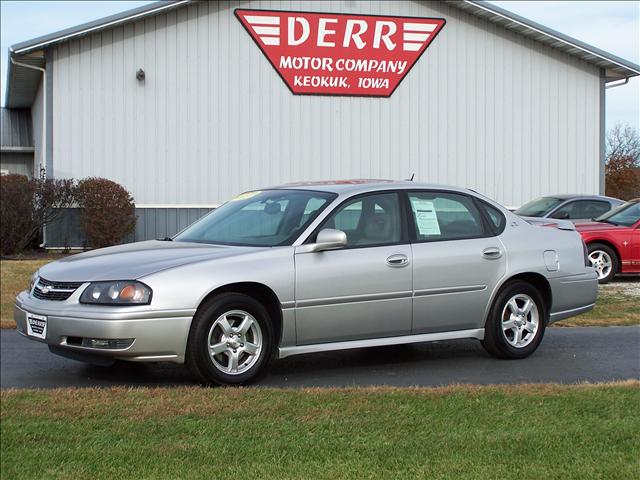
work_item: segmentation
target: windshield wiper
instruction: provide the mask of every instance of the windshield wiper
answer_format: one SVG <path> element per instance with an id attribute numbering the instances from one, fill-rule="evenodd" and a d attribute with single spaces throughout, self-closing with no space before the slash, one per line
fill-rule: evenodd
<path id="1" fill-rule="evenodd" d="M 167 241 L 169 242 L 174 240 L 170 237 L 166 236 L 163 238 L 159 238 L 155 240 L 162 241 Z"/>

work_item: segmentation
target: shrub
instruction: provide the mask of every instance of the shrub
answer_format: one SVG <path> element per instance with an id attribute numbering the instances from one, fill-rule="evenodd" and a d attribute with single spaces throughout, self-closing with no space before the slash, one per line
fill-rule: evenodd
<path id="1" fill-rule="evenodd" d="M 62 213 L 64 208 L 70 207 L 74 201 L 75 195 L 75 186 L 73 180 L 30 179 L 22 175 L 8 175 L 0 177 L 0 250 L 3 255 L 19 253 L 32 242 L 46 224 L 53 222 Z"/>
<path id="2" fill-rule="evenodd" d="M 78 203 L 81 208 L 81 223 L 87 238 L 88 245 L 95 248 L 99 248 L 121 243 L 125 236 L 133 232 L 135 228 L 136 221 L 134 200 L 128 191 L 117 183 L 107 179 L 91 177 L 80 181 L 77 188 L 77 197 Z"/>
<path id="3" fill-rule="evenodd" d="M 3 255 L 16 253 L 20 251 L 20 246 L 25 238 L 33 228 L 32 211 L 32 203 L 35 192 L 33 183 L 26 176 L 13 174 L 0 177 L 0 249 Z"/>

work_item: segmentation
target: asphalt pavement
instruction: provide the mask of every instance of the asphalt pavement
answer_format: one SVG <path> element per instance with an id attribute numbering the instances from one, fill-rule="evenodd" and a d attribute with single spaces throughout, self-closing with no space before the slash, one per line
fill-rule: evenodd
<path id="1" fill-rule="evenodd" d="M 497 360 L 485 353 L 478 341 L 464 340 L 351 350 L 290 357 L 273 363 L 268 374 L 259 381 L 258 385 L 280 387 L 306 387 L 387 385 L 398 386 L 435 386 L 462 383 L 487 384 L 505 384 L 550 382 L 569 383 L 640 379 L 640 327 L 597 327 L 549 328 L 541 345 L 534 355 L 526 359 L 514 361 Z M 14 330 L 0 330 L 0 388 L 40 388 L 106 386 L 168 386 L 193 384 L 184 366 L 172 364 L 141 364 L 120 362 L 109 368 L 92 366 L 54 355 L 44 344 L 25 339 Z"/>

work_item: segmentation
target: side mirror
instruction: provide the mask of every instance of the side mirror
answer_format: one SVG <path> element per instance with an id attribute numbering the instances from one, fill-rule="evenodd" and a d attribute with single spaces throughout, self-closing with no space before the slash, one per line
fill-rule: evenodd
<path id="1" fill-rule="evenodd" d="M 315 243 L 303 245 L 296 248 L 296 253 L 306 253 L 319 252 L 327 250 L 337 249 L 343 247 L 347 244 L 347 236 L 345 232 L 335 229 L 322 229 L 318 234 Z"/>
<path id="2" fill-rule="evenodd" d="M 566 211 L 562 211 L 553 215 L 552 217 L 556 219 L 568 219 L 570 218 L 570 214 Z"/>

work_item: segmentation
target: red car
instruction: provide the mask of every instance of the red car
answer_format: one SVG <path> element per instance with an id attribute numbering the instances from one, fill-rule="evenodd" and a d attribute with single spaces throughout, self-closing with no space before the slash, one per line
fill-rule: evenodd
<path id="1" fill-rule="evenodd" d="M 576 224 L 576 229 L 581 235 L 587 246 L 589 259 L 598 274 L 599 283 L 607 283 L 618 273 L 640 273 L 640 197 L 628 202 L 597 218 L 592 222 Z"/>

